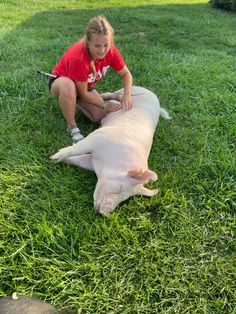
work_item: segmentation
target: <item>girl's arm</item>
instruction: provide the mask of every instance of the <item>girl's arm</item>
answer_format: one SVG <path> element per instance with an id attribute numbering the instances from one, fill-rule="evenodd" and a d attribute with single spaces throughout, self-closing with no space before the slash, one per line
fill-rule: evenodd
<path id="1" fill-rule="evenodd" d="M 105 110 L 108 112 L 110 112 L 120 110 L 121 106 L 122 105 L 118 102 L 116 102 L 104 101 L 104 100 L 100 94 L 95 90 L 93 91 L 95 92 L 91 92 L 87 90 L 87 82 L 85 82 L 75 81 L 77 92 L 78 95 L 81 100 L 95 106 Z"/>
<path id="2" fill-rule="evenodd" d="M 102 97 L 101 97 L 99 93 L 91 93 L 91 92 L 87 90 L 87 82 L 85 82 L 75 81 L 76 89 L 77 89 L 77 93 L 80 99 L 93 105 L 99 107 L 103 109 L 104 107 L 104 101 Z"/>
<path id="3" fill-rule="evenodd" d="M 132 103 L 131 92 L 133 80 L 132 76 L 127 66 L 123 66 L 125 67 L 121 70 L 117 72 L 122 79 L 123 83 L 124 91 L 123 99 L 122 97 L 121 104 L 124 111 L 128 110 L 132 108 Z"/>

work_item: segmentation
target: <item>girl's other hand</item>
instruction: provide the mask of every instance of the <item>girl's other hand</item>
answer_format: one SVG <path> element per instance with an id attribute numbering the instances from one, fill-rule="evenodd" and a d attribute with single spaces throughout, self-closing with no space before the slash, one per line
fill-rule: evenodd
<path id="1" fill-rule="evenodd" d="M 111 101 L 106 101 L 106 111 L 109 112 L 113 112 L 117 111 L 121 109 L 121 103 L 117 101 L 113 100 L 109 100 Z"/>

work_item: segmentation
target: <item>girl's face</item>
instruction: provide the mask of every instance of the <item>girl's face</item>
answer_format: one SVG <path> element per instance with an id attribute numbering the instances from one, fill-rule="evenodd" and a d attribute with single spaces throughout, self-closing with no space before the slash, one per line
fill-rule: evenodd
<path id="1" fill-rule="evenodd" d="M 88 43 L 88 47 L 89 53 L 92 59 L 99 60 L 103 59 L 108 51 L 109 51 L 111 44 L 110 36 L 108 35 L 104 35 L 92 34 L 91 38 Z"/>

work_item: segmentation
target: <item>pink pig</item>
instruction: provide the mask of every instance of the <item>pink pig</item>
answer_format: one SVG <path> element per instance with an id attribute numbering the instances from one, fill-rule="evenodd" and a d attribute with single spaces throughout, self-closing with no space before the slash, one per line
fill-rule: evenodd
<path id="1" fill-rule="evenodd" d="M 156 182 L 158 174 L 148 169 L 148 158 L 152 144 L 153 136 L 160 116 L 166 119 L 171 119 L 167 111 L 160 107 L 158 99 L 155 94 L 145 88 L 133 86 L 132 90 L 133 106 L 131 110 L 125 112 L 121 110 L 109 114 L 102 120 L 101 127 L 90 134 L 86 138 L 74 145 L 61 149 L 50 158 L 58 162 L 62 161 L 69 164 L 79 166 L 83 168 L 95 171 L 98 181 L 94 193 L 94 207 L 100 213 L 107 216 L 116 208 L 118 204 L 133 195 L 139 195 L 152 196 L 158 193 L 158 189 L 150 190 L 143 186 L 151 180 Z M 102 95 L 107 98 L 112 99 L 114 94 L 110 93 Z M 122 93 L 123 89 L 114 93 Z"/>

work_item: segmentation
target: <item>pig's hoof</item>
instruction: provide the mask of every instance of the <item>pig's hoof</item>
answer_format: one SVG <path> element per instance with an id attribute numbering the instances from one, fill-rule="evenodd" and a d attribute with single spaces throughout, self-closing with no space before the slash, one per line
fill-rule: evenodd
<path id="1" fill-rule="evenodd" d="M 50 155 L 50 159 L 56 162 L 60 162 L 62 159 L 60 157 L 60 153 L 59 152 L 55 154 L 51 156 Z"/>
<path id="2" fill-rule="evenodd" d="M 159 189 L 155 189 L 152 191 L 154 196 L 155 195 L 159 192 Z"/>
<path id="3" fill-rule="evenodd" d="M 60 162 L 64 160 L 66 157 L 67 159 L 67 151 L 64 150 L 66 149 L 62 149 L 60 150 L 56 153 L 50 157 L 50 159 L 56 161 L 56 162 Z"/>

